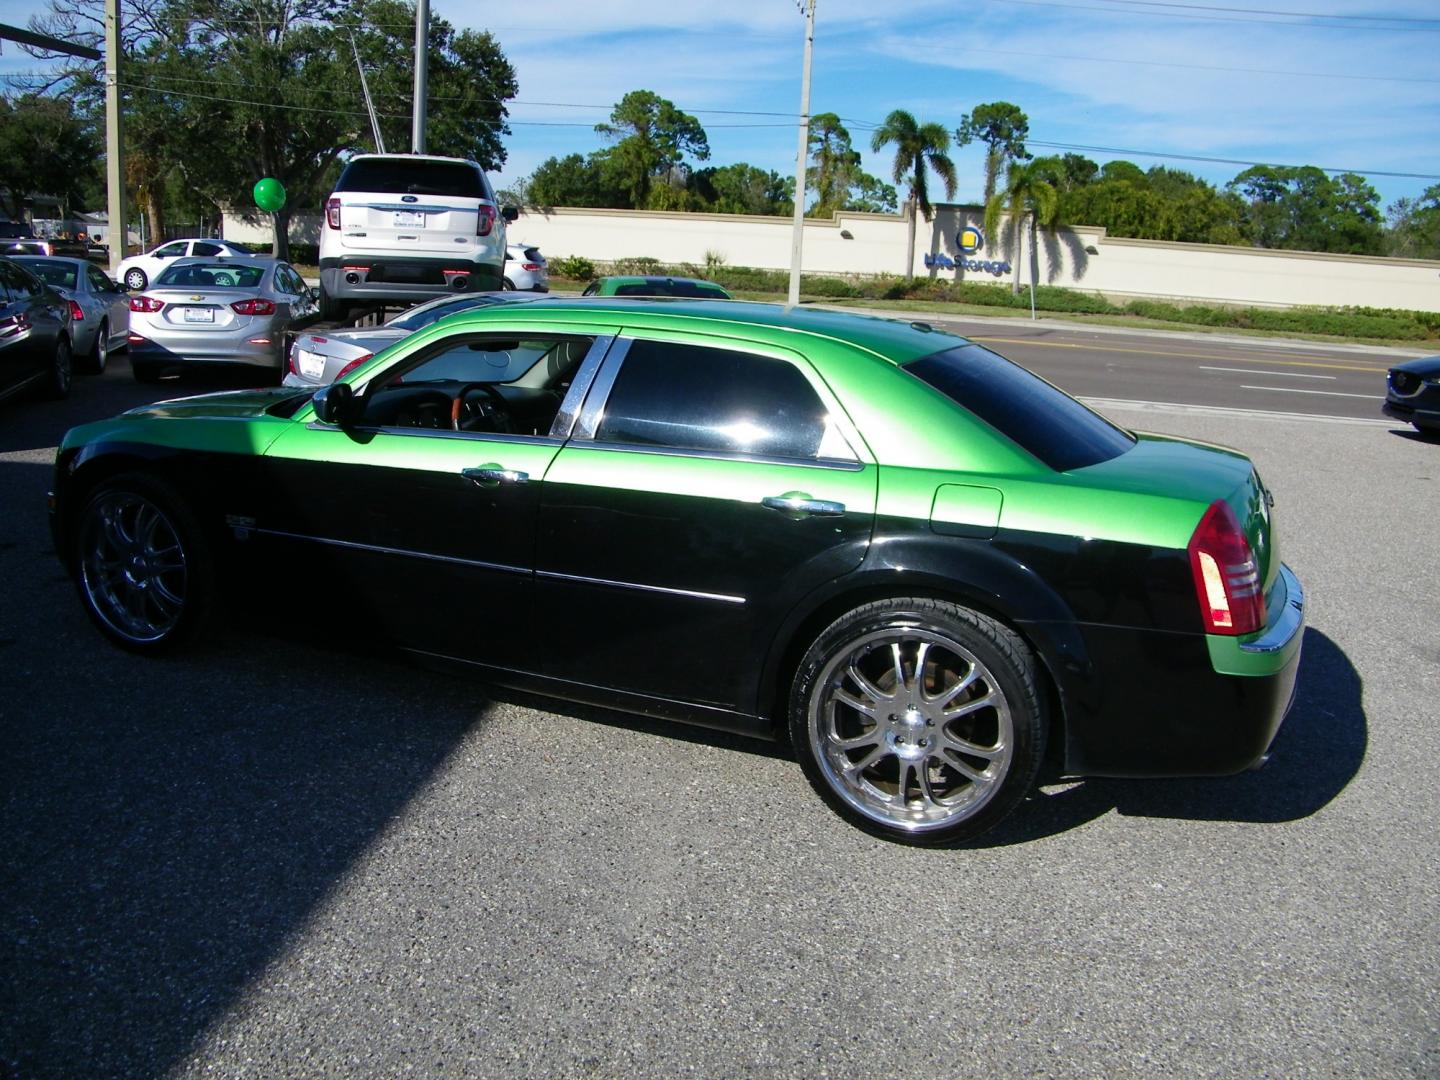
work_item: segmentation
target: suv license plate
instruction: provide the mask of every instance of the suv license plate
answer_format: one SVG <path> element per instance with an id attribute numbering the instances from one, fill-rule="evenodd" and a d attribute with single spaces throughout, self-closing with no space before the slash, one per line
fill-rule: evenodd
<path id="1" fill-rule="evenodd" d="M 215 317 L 213 308 L 204 308 L 188 307 L 184 309 L 183 320 L 188 323 L 213 323 Z"/>
<path id="2" fill-rule="evenodd" d="M 394 215 L 394 228 L 423 228 L 425 224 L 425 213 L 416 211 L 396 211 Z"/>

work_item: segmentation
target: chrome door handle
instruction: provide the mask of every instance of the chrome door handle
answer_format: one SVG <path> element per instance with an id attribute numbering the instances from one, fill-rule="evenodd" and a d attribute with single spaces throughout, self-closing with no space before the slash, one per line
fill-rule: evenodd
<path id="1" fill-rule="evenodd" d="M 808 494 L 801 492 L 790 492 L 783 495 L 766 497 L 761 500 L 763 506 L 797 516 L 839 516 L 845 514 L 845 505 L 841 502 L 812 499 Z"/>
<path id="2" fill-rule="evenodd" d="M 461 474 L 467 479 L 482 487 L 492 487 L 501 484 L 517 484 L 529 482 L 529 473 L 517 470 L 506 469 L 497 464 L 463 469 Z"/>

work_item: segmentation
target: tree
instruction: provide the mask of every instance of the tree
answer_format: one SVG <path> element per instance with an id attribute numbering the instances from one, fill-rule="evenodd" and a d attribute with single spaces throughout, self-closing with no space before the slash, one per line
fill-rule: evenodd
<path id="1" fill-rule="evenodd" d="M 1417 198 L 1402 197 L 1388 207 L 1387 253 L 1403 257 L 1429 259 L 1440 259 L 1440 183 L 1429 187 Z"/>
<path id="2" fill-rule="evenodd" d="M 984 221 L 986 233 L 993 235 L 1002 212 L 1008 216 L 1016 265 L 1012 293 L 1018 294 L 1020 277 L 1019 227 L 1023 218 L 1028 222 L 1030 243 L 1032 296 L 1038 277 L 1038 256 L 1036 242 L 1037 225 L 1052 230 L 1059 222 L 1059 196 L 1054 186 L 1046 177 L 1048 171 L 1043 161 L 1032 161 L 1024 164 L 1017 163 L 1010 165 L 1003 190 L 996 192 L 986 204 Z"/>
<path id="3" fill-rule="evenodd" d="M 1242 225 L 1247 238 L 1260 247 L 1356 254 L 1380 254 L 1386 241 L 1381 225 L 1378 193 L 1361 176 L 1343 173 L 1333 178 L 1313 166 L 1293 167 L 1254 166 L 1237 175 L 1226 187 L 1242 200 Z"/>
<path id="4" fill-rule="evenodd" d="M 898 109 L 891 112 L 872 138 L 872 150 L 876 152 L 891 144 L 895 146 L 893 177 L 896 184 L 908 184 L 907 202 L 909 222 L 906 267 L 906 279 L 913 279 L 916 218 L 917 209 L 929 221 L 933 211 L 928 194 L 927 175 L 932 170 L 940 177 L 948 197 L 953 197 L 956 185 L 954 166 L 948 155 L 951 140 L 942 125 L 933 122 L 920 124 L 911 113 Z"/>
<path id="5" fill-rule="evenodd" d="M 773 171 L 766 171 L 744 162 L 720 167 L 698 170 L 691 177 L 693 190 L 708 210 L 719 213 L 784 216 L 793 212 L 793 177 L 787 187 L 786 178 Z"/>
<path id="6" fill-rule="evenodd" d="M 1028 136 L 1028 116 L 1012 103 L 1000 101 L 978 106 L 964 118 L 955 133 L 956 146 L 964 146 L 977 140 L 986 145 L 984 193 L 983 199 L 987 204 L 995 193 L 998 178 L 1005 174 L 1011 163 L 1029 159 L 1031 155 L 1025 149 L 1024 141 Z"/>
<path id="7" fill-rule="evenodd" d="M 897 193 L 895 187 L 865 173 L 861 173 L 843 209 L 858 212 L 881 213 L 896 213 L 898 206 Z"/>
<path id="8" fill-rule="evenodd" d="M 860 169 L 860 155 L 853 147 L 849 133 L 836 113 L 826 112 L 812 117 L 809 129 L 809 152 L 810 164 L 807 175 L 807 185 L 817 193 L 817 200 L 809 212 L 811 216 L 822 217 L 829 216 L 846 205 Z"/>
<path id="9" fill-rule="evenodd" d="M 537 206 L 601 207 L 618 208 L 627 206 L 625 193 L 610 186 L 603 167 L 605 157 L 599 153 L 583 156 L 577 152 L 561 157 L 552 157 L 543 162 L 529 178 L 529 204 Z"/>
<path id="10" fill-rule="evenodd" d="M 281 181 L 288 193 L 287 206 L 273 216 L 276 255 L 288 254 L 288 221 L 292 208 L 319 206 L 343 154 L 374 148 L 353 59 L 351 32 L 368 72 L 388 150 L 408 147 L 410 85 L 409 66 L 389 62 L 412 48 L 413 9 L 401 0 L 142 0 L 131 15 L 126 38 L 128 149 L 135 152 L 132 172 L 147 198 L 158 198 L 175 179 L 216 206 L 249 208 L 254 181 L 269 175 Z M 505 101 L 518 90 L 513 70 L 489 33 L 457 32 L 444 20 L 432 17 L 429 41 L 429 152 L 471 158 L 490 169 L 504 163 Z M 103 33 L 103 0 L 51 0 L 50 15 L 34 21 L 38 29 L 94 45 Z M 98 66 L 75 63 L 65 69 L 96 100 L 99 87 Z"/>
<path id="11" fill-rule="evenodd" d="M 92 127 L 74 111 L 70 100 L 31 93 L 12 98 L 0 95 L 0 208 L 13 220 L 22 220 L 26 198 L 33 193 L 57 197 L 66 209 L 79 201 L 95 182 L 98 144 Z"/>
<path id="12" fill-rule="evenodd" d="M 646 89 L 628 92 L 612 111 L 609 123 L 595 125 L 596 132 L 616 141 L 605 158 L 633 208 L 645 208 L 654 180 L 684 165 L 687 155 L 701 161 L 709 159 L 708 139 L 697 118 L 678 110 L 673 103 Z"/>

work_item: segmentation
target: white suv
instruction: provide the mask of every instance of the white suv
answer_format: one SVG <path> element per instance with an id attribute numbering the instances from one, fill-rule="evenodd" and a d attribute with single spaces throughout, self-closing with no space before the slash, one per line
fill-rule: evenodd
<path id="1" fill-rule="evenodd" d="M 391 155 L 357 155 L 348 161 L 326 205 L 319 249 L 322 319 L 344 318 L 353 303 L 422 300 L 449 293 L 502 290 L 506 248 L 505 221 L 514 220 L 518 212 L 508 207 L 501 211 L 488 178 L 475 162 L 454 158 L 399 154 Z"/>

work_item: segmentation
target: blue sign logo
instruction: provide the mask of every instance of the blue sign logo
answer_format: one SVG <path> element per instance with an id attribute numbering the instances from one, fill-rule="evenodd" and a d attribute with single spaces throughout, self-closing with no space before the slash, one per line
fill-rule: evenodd
<path id="1" fill-rule="evenodd" d="M 984 247 L 985 239 L 980 229 L 974 226 L 966 226 L 957 233 L 956 242 L 961 252 L 967 255 L 973 255 Z"/>
<path id="2" fill-rule="evenodd" d="M 965 270 L 978 273 L 989 273 L 998 277 L 1013 269 L 1008 261 L 992 260 L 980 260 L 963 257 L 973 255 L 984 247 L 985 237 L 977 226 L 966 226 L 957 231 L 955 238 L 956 246 L 963 256 L 955 259 L 944 253 L 925 254 L 923 263 L 928 269 Z"/>

